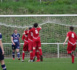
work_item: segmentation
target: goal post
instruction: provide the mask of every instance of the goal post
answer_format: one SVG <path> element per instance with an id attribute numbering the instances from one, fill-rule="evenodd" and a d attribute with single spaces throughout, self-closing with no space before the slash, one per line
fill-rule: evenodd
<path id="1" fill-rule="evenodd" d="M 12 50 L 10 49 L 12 49 L 11 46 L 11 42 L 10 38 L 12 33 L 13 33 L 14 29 L 17 29 L 21 36 L 20 35 L 20 40 L 21 44 L 20 51 L 22 54 L 23 41 L 21 39 L 23 31 L 27 28 L 25 27 L 29 27 L 31 26 L 32 28 L 34 23 L 38 23 L 42 28 L 41 32 L 40 30 L 40 35 L 42 44 L 42 48 L 44 57 L 50 58 L 52 57 L 59 58 L 64 57 L 68 57 L 67 54 L 67 50 L 66 52 L 67 46 L 67 42 L 66 44 L 63 48 L 63 43 L 65 39 L 66 35 L 69 30 L 69 27 L 72 26 L 76 29 L 74 30 L 77 34 L 77 14 L 51 14 L 53 15 L 47 14 L 49 15 L 0 15 L 0 32 L 2 33 L 3 39 L 3 43 L 5 50 L 5 56 L 7 57 L 11 57 Z M 27 53 L 28 55 L 26 56 L 29 56 L 29 54 Z M 77 49 L 76 50 L 77 52 Z M 76 52 L 75 53 L 76 55 Z"/>

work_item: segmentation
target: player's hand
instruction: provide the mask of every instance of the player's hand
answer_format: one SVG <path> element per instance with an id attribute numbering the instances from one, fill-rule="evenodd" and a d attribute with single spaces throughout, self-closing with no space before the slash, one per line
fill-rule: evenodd
<path id="1" fill-rule="evenodd" d="M 64 41 L 63 46 L 65 46 L 65 42 Z"/>
<path id="2" fill-rule="evenodd" d="M 4 51 L 2 51 L 2 55 L 4 55 Z"/>
<path id="3" fill-rule="evenodd" d="M 15 43 L 12 44 L 15 45 Z"/>

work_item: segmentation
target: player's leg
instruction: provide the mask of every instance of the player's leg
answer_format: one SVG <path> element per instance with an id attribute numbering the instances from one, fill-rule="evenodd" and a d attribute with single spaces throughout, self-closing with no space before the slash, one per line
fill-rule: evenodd
<path id="1" fill-rule="evenodd" d="M 39 38 L 38 44 L 38 48 L 40 55 L 40 60 L 43 61 L 42 50 L 41 46 L 41 42 Z"/>
<path id="2" fill-rule="evenodd" d="M 24 61 L 25 53 L 25 48 L 26 44 L 24 43 L 23 47 L 22 56 L 22 63 Z"/>
<path id="3" fill-rule="evenodd" d="M 68 42 L 67 53 L 71 56 L 72 60 L 72 63 L 74 63 L 74 57 L 72 49 L 72 45 L 69 43 Z"/>
<path id="4" fill-rule="evenodd" d="M 25 53 L 25 51 L 22 51 L 22 63 L 24 61 Z"/>
<path id="5" fill-rule="evenodd" d="M 16 49 L 18 60 L 20 60 L 20 47 L 19 43 L 16 43 Z"/>
<path id="6" fill-rule="evenodd" d="M 6 70 L 6 67 L 3 59 L 2 61 L 1 59 L 0 63 L 1 61 L 1 66 L 3 70 Z M 4 56 L 3 55 L 3 57 L 4 57 Z"/>
<path id="7" fill-rule="evenodd" d="M 71 52 L 72 58 L 72 63 L 74 63 L 74 56 L 75 58 L 74 54 L 73 54 L 76 48 L 76 45 L 75 45 L 73 46 L 72 47 L 72 54 Z"/>
<path id="8" fill-rule="evenodd" d="M 33 42 L 33 60 L 35 58 L 36 46 L 37 45 L 35 39 Z"/>
<path id="9" fill-rule="evenodd" d="M 36 52 L 37 60 L 36 62 L 40 62 L 40 58 L 39 51 L 37 48 Z"/>
<path id="10" fill-rule="evenodd" d="M 15 49 L 16 49 L 14 45 L 12 45 L 12 53 L 13 61 L 15 58 Z"/>
<path id="11" fill-rule="evenodd" d="M 31 41 L 27 41 L 29 42 L 28 45 L 28 49 L 30 54 L 30 58 L 29 62 L 33 62 L 33 42 Z"/>
<path id="12" fill-rule="evenodd" d="M 20 52 L 18 47 L 16 50 L 18 58 L 19 61 L 20 59 Z"/>
<path id="13" fill-rule="evenodd" d="M 28 43 L 24 43 L 23 47 L 22 58 L 22 63 L 24 60 L 25 56 L 25 52 L 28 51 Z"/>
<path id="14" fill-rule="evenodd" d="M 4 55 L 2 55 L 2 51 L 0 47 L 0 58 L 1 66 L 3 70 L 6 70 L 6 67 L 4 61 Z"/>

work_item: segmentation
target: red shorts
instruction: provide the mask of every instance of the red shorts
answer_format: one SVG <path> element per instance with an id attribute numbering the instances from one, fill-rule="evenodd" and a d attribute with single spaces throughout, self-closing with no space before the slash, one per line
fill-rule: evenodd
<path id="1" fill-rule="evenodd" d="M 26 41 L 23 46 L 23 51 L 28 51 L 28 43 Z"/>
<path id="2" fill-rule="evenodd" d="M 37 47 L 35 48 L 38 49 L 38 47 L 41 47 L 41 44 L 40 37 L 36 38 L 34 38 L 33 41 L 33 47 Z"/>
<path id="3" fill-rule="evenodd" d="M 29 40 L 28 41 L 28 49 L 29 51 L 33 50 L 33 41 Z"/>
<path id="4" fill-rule="evenodd" d="M 75 51 L 76 47 L 76 43 L 75 45 L 73 45 L 68 42 L 67 51 Z"/>

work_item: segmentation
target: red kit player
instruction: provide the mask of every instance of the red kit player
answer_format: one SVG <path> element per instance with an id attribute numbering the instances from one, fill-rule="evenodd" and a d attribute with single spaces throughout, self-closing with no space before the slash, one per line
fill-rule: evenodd
<path id="1" fill-rule="evenodd" d="M 23 60 L 24 62 L 25 52 L 28 51 L 28 32 L 27 34 L 28 29 L 26 29 L 22 37 L 23 42 L 24 41 L 23 49 L 22 58 L 22 62 Z"/>
<path id="2" fill-rule="evenodd" d="M 28 49 L 30 54 L 30 58 L 29 62 L 33 62 L 33 33 L 28 31 L 29 32 L 28 35 Z M 33 28 L 29 27 L 29 31 L 30 30 Z"/>
<path id="3" fill-rule="evenodd" d="M 38 24 L 36 22 L 33 26 L 33 28 L 29 30 L 29 34 L 31 31 L 33 34 L 33 59 L 35 57 L 35 53 L 36 53 L 38 57 L 37 58 L 37 62 L 39 62 L 41 57 L 41 61 L 43 61 L 42 53 L 41 44 L 39 33 L 39 32 L 41 29 L 41 27 L 38 27 Z"/>
<path id="4" fill-rule="evenodd" d="M 67 53 L 71 55 L 72 59 L 72 63 L 74 63 L 74 56 L 73 51 L 75 51 L 76 47 L 76 43 L 77 37 L 75 32 L 73 32 L 74 29 L 71 25 L 70 30 L 67 34 L 67 36 L 64 43 L 64 46 L 67 40 L 68 40 Z"/>

